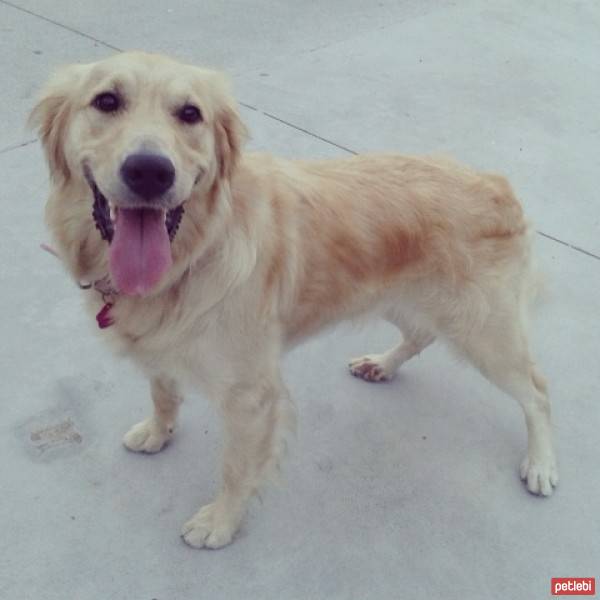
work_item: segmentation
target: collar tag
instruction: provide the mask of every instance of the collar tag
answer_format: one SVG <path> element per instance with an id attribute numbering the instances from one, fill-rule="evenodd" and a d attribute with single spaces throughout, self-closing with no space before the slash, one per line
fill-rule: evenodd
<path id="1" fill-rule="evenodd" d="M 113 305 L 118 294 L 118 292 L 112 285 L 108 275 L 99 280 L 96 280 L 93 284 L 94 289 L 101 294 L 102 299 L 105 303 L 99 312 L 97 313 L 96 318 L 99 328 L 104 329 L 114 324 L 114 319 L 110 312 Z"/>
<path id="2" fill-rule="evenodd" d="M 98 325 L 100 329 L 104 329 L 114 324 L 114 320 L 110 313 L 113 303 L 109 302 L 106 302 L 100 311 L 97 313 L 96 318 Z"/>

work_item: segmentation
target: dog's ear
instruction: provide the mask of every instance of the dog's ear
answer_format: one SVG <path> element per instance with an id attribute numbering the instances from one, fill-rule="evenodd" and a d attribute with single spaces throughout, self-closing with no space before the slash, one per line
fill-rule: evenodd
<path id="1" fill-rule="evenodd" d="M 36 104 L 29 115 L 28 126 L 33 129 L 37 130 L 44 149 L 49 166 L 51 176 L 54 180 L 61 179 L 67 181 L 70 177 L 70 173 L 63 147 L 64 137 L 70 110 L 70 99 L 73 88 L 79 76 L 81 66 L 73 65 L 59 70 L 52 76 L 44 88 Z"/>
<path id="2" fill-rule="evenodd" d="M 240 158 L 243 145 L 248 137 L 248 131 L 241 119 L 236 105 L 226 89 L 223 89 L 221 96 L 221 100 L 215 116 L 215 136 L 216 152 L 219 170 L 219 176 L 226 179 L 230 178 Z"/>

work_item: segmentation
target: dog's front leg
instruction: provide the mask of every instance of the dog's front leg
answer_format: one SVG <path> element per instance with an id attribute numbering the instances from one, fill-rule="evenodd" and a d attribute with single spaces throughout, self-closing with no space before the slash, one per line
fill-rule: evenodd
<path id="1" fill-rule="evenodd" d="M 151 379 L 151 392 L 154 408 L 153 415 L 133 426 L 124 436 L 123 443 L 129 449 L 136 452 L 156 453 L 161 450 L 172 437 L 178 412 L 182 399 L 179 393 L 176 382 L 171 378 L 160 376 Z"/>
<path id="2" fill-rule="evenodd" d="M 228 388 L 221 399 L 221 407 L 225 437 L 222 478 L 222 488 L 215 501 L 201 508 L 182 528 L 183 539 L 190 545 L 196 547 L 219 548 L 230 543 L 242 520 L 249 500 L 269 473 L 277 464 L 286 428 L 291 424 L 292 415 L 286 390 L 278 376 L 256 379 L 251 382 L 244 383 L 240 382 Z"/>

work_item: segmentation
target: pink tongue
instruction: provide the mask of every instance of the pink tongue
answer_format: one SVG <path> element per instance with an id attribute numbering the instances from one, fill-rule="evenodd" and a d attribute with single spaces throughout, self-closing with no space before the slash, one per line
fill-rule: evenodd
<path id="1" fill-rule="evenodd" d="M 172 261 L 169 237 L 165 223 L 165 214 L 162 210 L 142 209 L 125 209 L 119 208 L 116 218 L 114 236 L 110 246 L 109 257 L 110 270 L 113 281 L 118 289 L 122 292 L 129 295 L 144 295 L 156 285 L 162 276 L 172 265 Z"/>

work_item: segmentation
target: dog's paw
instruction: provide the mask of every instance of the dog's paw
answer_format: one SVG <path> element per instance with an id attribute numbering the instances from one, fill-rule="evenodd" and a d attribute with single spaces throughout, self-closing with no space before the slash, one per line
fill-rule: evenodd
<path id="1" fill-rule="evenodd" d="M 231 517 L 217 502 L 203 506 L 183 527 L 181 535 L 184 541 L 189 545 L 196 548 L 204 548 L 217 549 L 227 545 L 231 542 L 236 531 L 239 523 L 238 519 Z"/>
<path id="2" fill-rule="evenodd" d="M 378 382 L 389 381 L 394 377 L 395 373 L 386 363 L 382 355 L 367 355 L 362 357 L 353 359 L 349 362 L 349 367 L 351 374 L 366 381 L 373 382 Z"/>
<path id="3" fill-rule="evenodd" d="M 533 459 L 528 456 L 522 461 L 520 468 L 520 475 L 522 480 L 525 481 L 527 488 L 533 494 L 545 496 L 549 496 L 553 493 L 553 489 L 557 486 L 559 478 L 555 460 L 552 457 L 545 460 L 539 460 Z"/>
<path id="4" fill-rule="evenodd" d="M 125 435 L 123 439 L 124 445 L 130 450 L 136 452 L 156 453 L 162 449 L 172 436 L 172 432 L 163 432 L 152 416 L 151 417 L 133 426 Z"/>

